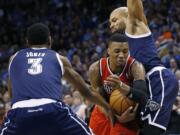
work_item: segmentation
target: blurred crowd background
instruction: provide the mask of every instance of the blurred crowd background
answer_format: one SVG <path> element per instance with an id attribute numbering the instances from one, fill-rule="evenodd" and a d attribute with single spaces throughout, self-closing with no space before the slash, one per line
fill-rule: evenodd
<path id="1" fill-rule="evenodd" d="M 53 40 L 53 44 L 52 49 L 68 57 L 76 71 L 82 75 L 88 84 L 88 68 L 93 62 L 106 55 L 107 40 L 110 34 L 108 26 L 108 18 L 112 10 L 120 6 L 125 6 L 126 2 L 125 0 L 97 0 L 99 1 L 91 0 L 0 0 L 0 116 L 2 120 L 4 114 L 10 107 L 10 100 L 8 96 L 7 88 L 8 66 L 9 57 L 18 50 L 26 47 L 26 28 L 33 23 L 38 22 L 42 22 L 49 26 Z M 180 80 L 180 0 L 144 0 L 144 7 L 145 13 L 148 19 L 148 23 L 151 30 L 162 62 L 166 67 L 171 69 L 176 75 L 178 80 Z M 63 99 L 72 109 L 75 112 L 84 120 L 88 123 L 90 113 L 93 107 L 92 103 L 82 97 L 78 91 L 69 85 L 66 81 L 62 80 L 64 85 L 63 92 L 64 94 Z M 180 125 L 180 92 L 174 105 L 172 112 L 172 118 L 169 127 L 169 129 L 166 134 L 180 134 L 180 128 L 177 127 Z"/>

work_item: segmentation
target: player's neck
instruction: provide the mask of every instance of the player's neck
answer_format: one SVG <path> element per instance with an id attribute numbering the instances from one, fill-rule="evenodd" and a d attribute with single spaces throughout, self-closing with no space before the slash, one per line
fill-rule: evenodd
<path id="1" fill-rule="evenodd" d="M 118 75 L 120 75 L 123 70 L 123 67 L 118 66 L 118 67 L 110 61 L 109 62 L 109 67 L 112 73 Z"/>
<path id="2" fill-rule="evenodd" d="M 29 48 L 49 48 L 49 46 L 45 44 L 43 45 L 30 45 Z"/>

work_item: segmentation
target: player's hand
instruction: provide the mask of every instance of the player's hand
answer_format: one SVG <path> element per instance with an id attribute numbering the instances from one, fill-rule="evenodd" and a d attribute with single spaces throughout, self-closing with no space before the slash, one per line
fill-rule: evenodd
<path id="1" fill-rule="evenodd" d="M 134 110 L 132 106 L 127 109 L 123 114 L 120 115 L 122 116 L 116 115 L 117 120 L 121 123 L 126 123 L 131 121 L 135 119 L 138 106 L 138 104 L 137 103 L 135 107 L 134 108 Z"/>
<path id="2" fill-rule="evenodd" d="M 119 85 L 123 82 L 120 81 L 118 76 L 116 75 L 112 75 L 108 76 L 104 82 L 105 83 L 110 86 L 112 86 L 110 87 L 114 90 L 117 89 L 121 89 L 121 85 Z"/>
<path id="3" fill-rule="evenodd" d="M 110 105 L 106 110 L 105 108 L 106 114 L 107 116 L 110 121 L 112 126 L 116 125 L 115 124 L 115 120 L 116 118 L 114 112 L 111 108 Z"/>

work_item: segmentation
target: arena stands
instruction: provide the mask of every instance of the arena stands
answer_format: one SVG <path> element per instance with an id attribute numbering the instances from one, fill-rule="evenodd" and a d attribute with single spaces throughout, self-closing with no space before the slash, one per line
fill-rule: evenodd
<path id="1" fill-rule="evenodd" d="M 26 47 L 26 27 L 35 22 L 42 22 L 48 25 L 52 33 L 53 39 L 53 44 L 52 48 L 61 54 L 67 56 L 71 62 L 73 66 L 84 78 L 88 83 L 88 69 L 91 64 L 102 56 L 106 56 L 105 50 L 106 50 L 107 39 L 109 35 L 108 24 L 108 18 L 111 11 L 116 7 L 120 6 L 120 1 L 125 5 L 125 0 L 114 1 L 98 0 L 100 1 L 86 0 L 87 1 L 79 0 L 19 0 L 13 1 L 1 0 L 0 3 L 0 71 L 0 114 L 2 117 L 4 113 L 4 109 L 8 110 L 10 103 L 7 94 L 8 61 L 10 56 L 20 49 Z M 177 70 L 173 70 L 175 74 L 180 69 L 180 0 L 145 0 L 145 12 L 147 16 L 150 28 L 151 28 L 162 63 L 168 68 L 172 68 L 172 64 L 170 64 L 170 60 L 173 58 L 177 66 Z M 176 134 L 180 133 L 178 126 L 180 123 L 180 99 L 178 96 L 177 99 L 176 106 L 173 111 L 172 120 L 170 124 L 170 128 L 167 134 L 173 133 Z M 63 81 L 65 94 L 75 91 L 70 85 Z M 180 80 L 178 72 L 176 77 Z M 174 122 L 174 117 L 179 120 Z"/>

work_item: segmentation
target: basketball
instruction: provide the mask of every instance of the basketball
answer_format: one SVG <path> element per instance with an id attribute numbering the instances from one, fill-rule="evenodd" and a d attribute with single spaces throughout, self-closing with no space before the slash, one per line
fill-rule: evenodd
<path id="1" fill-rule="evenodd" d="M 117 113 L 120 115 L 124 112 L 131 106 L 135 107 L 136 103 L 135 102 L 131 100 L 127 97 L 121 94 L 120 90 L 115 90 L 111 93 L 110 98 L 110 105 L 115 111 Z"/>

